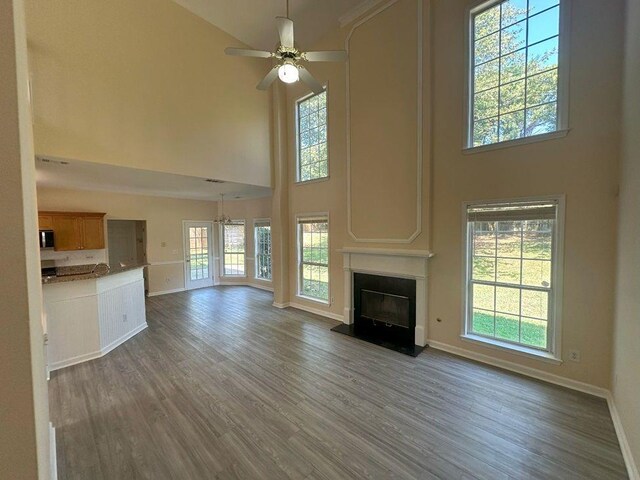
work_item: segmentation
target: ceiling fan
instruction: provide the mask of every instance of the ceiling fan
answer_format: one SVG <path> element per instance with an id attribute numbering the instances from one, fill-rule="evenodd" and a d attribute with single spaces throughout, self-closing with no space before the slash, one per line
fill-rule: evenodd
<path id="1" fill-rule="evenodd" d="M 287 0 L 286 11 L 287 17 L 276 17 L 276 23 L 279 34 L 280 44 L 274 52 L 229 47 L 225 49 L 226 55 L 276 59 L 276 64 L 256 87 L 260 90 L 266 90 L 273 82 L 277 78 L 286 83 L 293 83 L 301 79 L 315 94 L 324 92 L 324 86 L 311 75 L 307 69 L 301 62 L 341 62 L 347 60 L 347 52 L 343 50 L 333 51 L 321 51 L 303 52 L 297 49 L 294 42 L 294 22 L 289 18 L 289 1 Z"/>

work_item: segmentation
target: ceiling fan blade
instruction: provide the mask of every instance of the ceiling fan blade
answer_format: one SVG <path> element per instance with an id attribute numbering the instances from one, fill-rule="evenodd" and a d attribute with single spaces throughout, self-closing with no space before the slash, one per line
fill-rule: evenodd
<path id="1" fill-rule="evenodd" d="M 235 56 L 253 57 L 264 58 L 271 58 L 272 54 L 271 52 L 255 50 L 246 49 L 229 47 L 225 49 L 225 54 Z"/>
<path id="2" fill-rule="evenodd" d="M 312 91 L 316 94 L 323 93 L 324 89 L 323 85 L 311 75 L 307 69 L 303 67 L 299 67 L 299 77 L 306 85 L 310 87 Z"/>
<path id="3" fill-rule="evenodd" d="M 278 66 L 277 66 L 273 68 L 272 68 L 263 79 L 256 87 L 259 90 L 267 90 L 269 87 L 278 76 Z"/>
<path id="4" fill-rule="evenodd" d="M 294 47 L 294 25 L 292 20 L 286 17 L 276 17 L 277 27 L 279 34 L 280 42 L 283 47 L 292 48 Z"/>
<path id="5" fill-rule="evenodd" d="M 347 52 L 343 50 L 337 51 L 321 51 L 305 52 L 302 57 L 304 59 L 310 62 L 342 62 L 346 61 L 348 57 Z"/>

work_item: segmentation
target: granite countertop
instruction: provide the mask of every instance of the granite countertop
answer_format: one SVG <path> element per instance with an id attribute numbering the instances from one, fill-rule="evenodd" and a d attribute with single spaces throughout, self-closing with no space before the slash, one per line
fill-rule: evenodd
<path id="1" fill-rule="evenodd" d="M 96 264 L 62 267 L 57 267 L 57 274 L 54 276 L 42 276 L 42 284 L 48 284 L 61 283 L 100 278 L 112 275 L 145 267 L 149 265 L 147 262 L 142 264 L 120 265 L 114 266 L 107 270 L 103 267 L 107 264 Z"/>

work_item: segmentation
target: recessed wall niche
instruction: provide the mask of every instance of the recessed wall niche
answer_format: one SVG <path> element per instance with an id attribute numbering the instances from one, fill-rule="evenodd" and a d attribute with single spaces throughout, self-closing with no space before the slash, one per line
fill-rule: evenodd
<path id="1" fill-rule="evenodd" d="M 422 0 L 395 0 L 385 4 L 356 23 L 347 38 L 346 45 L 349 55 L 347 70 L 348 182 L 348 232 L 356 242 L 410 243 L 421 233 L 422 175 Z"/>

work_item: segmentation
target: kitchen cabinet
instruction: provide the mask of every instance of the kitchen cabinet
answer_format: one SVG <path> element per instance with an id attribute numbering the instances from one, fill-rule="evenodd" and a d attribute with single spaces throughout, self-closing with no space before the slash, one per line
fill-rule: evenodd
<path id="1" fill-rule="evenodd" d="M 54 231 L 54 242 L 56 251 L 89 250 L 105 249 L 104 226 L 104 213 L 59 212 L 39 212 L 40 229 L 50 218 L 51 229 Z"/>
<path id="2" fill-rule="evenodd" d="M 103 216 L 86 216 L 81 218 L 82 237 L 82 249 L 90 250 L 105 249 L 104 224 Z"/>
<path id="3" fill-rule="evenodd" d="M 53 219 L 51 215 L 39 215 L 38 218 L 39 229 L 42 230 L 52 230 L 53 228 Z"/>

